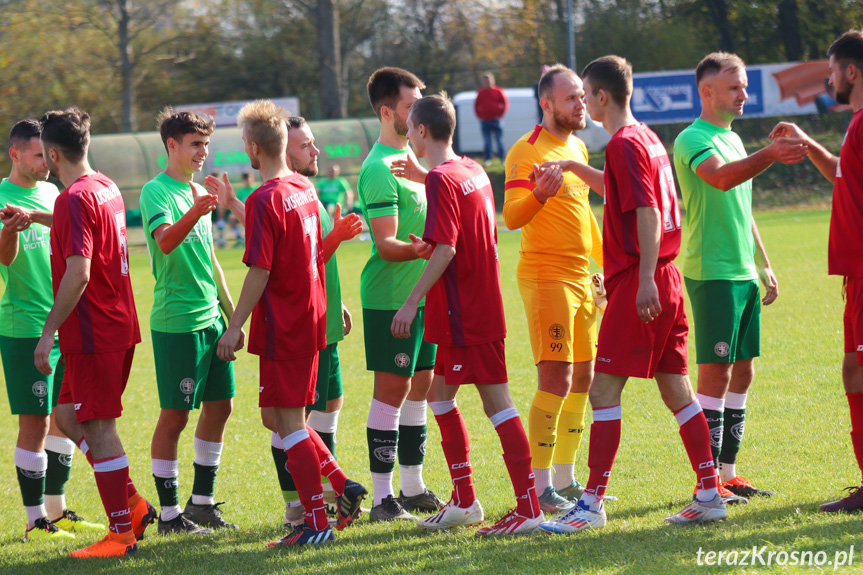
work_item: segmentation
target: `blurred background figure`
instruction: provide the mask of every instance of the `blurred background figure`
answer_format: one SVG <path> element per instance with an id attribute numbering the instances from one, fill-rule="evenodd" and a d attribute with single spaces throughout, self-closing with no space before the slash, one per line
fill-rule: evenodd
<path id="1" fill-rule="evenodd" d="M 341 172 L 339 164 L 334 164 L 329 167 L 326 178 L 318 178 L 316 182 L 319 198 L 321 202 L 325 207 L 330 216 L 334 215 L 336 205 L 341 203 L 343 215 L 352 212 L 354 201 L 354 192 L 348 180 L 340 175 Z"/>
<path id="2" fill-rule="evenodd" d="M 487 73 L 483 75 L 482 83 L 483 87 L 478 90 L 474 105 L 475 114 L 480 122 L 484 143 L 485 166 L 490 165 L 492 156 L 492 138 L 496 144 L 498 157 L 503 161 L 504 155 L 502 136 L 502 120 L 508 109 L 509 103 L 503 89 L 496 86 L 493 74 Z"/>

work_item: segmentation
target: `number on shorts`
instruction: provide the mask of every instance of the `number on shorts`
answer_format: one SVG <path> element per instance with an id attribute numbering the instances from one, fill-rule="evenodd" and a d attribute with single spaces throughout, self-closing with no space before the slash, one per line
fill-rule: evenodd
<path id="1" fill-rule="evenodd" d="M 121 276 L 129 276 L 128 245 L 127 240 L 125 212 L 120 211 L 115 213 L 115 219 L 117 227 L 119 240 L 119 249 L 121 257 Z"/>
<path id="2" fill-rule="evenodd" d="M 184 400 L 186 403 L 190 403 L 190 396 L 186 396 L 184 399 Z"/>
<path id="3" fill-rule="evenodd" d="M 551 343 L 550 346 L 550 350 L 553 352 L 558 352 L 562 351 L 562 343 Z"/>
<path id="4" fill-rule="evenodd" d="M 317 238 L 320 225 L 319 215 L 311 215 L 303 219 L 304 234 L 310 238 L 311 263 L 313 278 L 316 280 L 318 276 L 317 260 L 318 248 Z"/>
<path id="5" fill-rule="evenodd" d="M 42 408 L 45 404 L 45 400 L 40 398 L 39 401 L 40 408 L 41 406 Z"/>

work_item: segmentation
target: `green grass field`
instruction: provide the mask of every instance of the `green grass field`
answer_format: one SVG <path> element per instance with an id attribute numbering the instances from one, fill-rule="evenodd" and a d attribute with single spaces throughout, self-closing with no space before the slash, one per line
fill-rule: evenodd
<path id="1" fill-rule="evenodd" d="M 841 383 L 842 319 L 841 281 L 826 276 L 826 250 L 829 215 L 826 211 L 776 211 L 756 215 L 780 282 L 780 299 L 763 313 L 762 359 L 758 360 L 744 445 L 737 469 L 758 485 L 779 491 L 776 496 L 731 509 L 727 522 L 682 528 L 664 524 L 663 518 L 685 506 L 695 482 L 672 415 L 665 409 L 652 382 L 633 379 L 624 396 L 623 438 L 609 491 L 620 499 L 607 504 L 609 523 L 605 530 L 573 536 L 536 536 L 478 541 L 470 529 L 428 534 L 409 524 L 370 525 L 363 517 L 355 526 L 338 534 L 336 543 L 321 548 L 268 550 L 265 543 L 282 535 L 283 504 L 270 457 L 269 434 L 258 422 L 256 360 L 243 351 L 237 364 L 238 391 L 216 490 L 228 518 L 242 526 L 239 531 L 207 537 L 158 537 L 151 526 L 136 556 L 125 560 L 77 562 L 64 554 L 95 539 L 80 536 L 74 543 L 55 546 L 21 542 L 25 521 L 12 460 L 17 420 L 7 414 L 0 423 L 0 573 L 278 573 L 453 572 L 620 573 L 624 574 L 738 572 L 821 573 L 834 567 L 721 567 L 697 566 L 697 551 L 739 551 L 764 546 L 773 551 L 824 551 L 828 560 L 855 544 L 853 564 L 838 571 L 863 572 L 860 518 L 821 515 L 817 507 L 860 479 L 848 437 L 850 425 Z M 347 401 L 339 425 L 338 458 L 348 475 L 369 486 L 365 425 L 373 379 L 365 372 L 358 277 L 368 254 L 369 243 L 351 242 L 338 251 L 343 295 L 355 318 L 355 331 L 340 345 Z M 150 470 L 149 445 L 158 410 L 148 322 L 153 283 L 146 252 L 134 250 L 132 276 L 144 340 L 137 352 L 119 426 L 139 491 L 156 503 Z M 466 387 L 459 398 L 472 438 L 472 458 L 478 493 L 489 519 L 497 520 L 514 502 L 496 433 L 483 414 L 475 390 Z M 537 383 L 515 279 L 519 233 L 500 233 L 500 251 L 503 290 L 508 324 L 508 367 L 515 404 L 525 418 Z M 84 517 L 105 521 L 90 469 L 78 453 L 67 492 L 68 505 Z M 451 487 L 431 413 L 425 477 L 427 484 L 445 498 Z M 245 272 L 239 249 L 218 253 L 236 299 Z M 181 439 L 181 501 L 188 497 L 192 482 L 192 425 Z M 587 476 L 587 437 L 579 454 L 575 473 L 584 481 Z M 2 394 L 0 412 L 9 414 L 6 396 Z M 695 369 L 692 343 L 690 366 Z"/>

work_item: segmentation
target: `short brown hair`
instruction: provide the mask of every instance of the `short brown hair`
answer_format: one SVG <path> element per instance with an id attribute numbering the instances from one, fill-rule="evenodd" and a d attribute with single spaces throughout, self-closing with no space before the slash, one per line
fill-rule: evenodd
<path id="1" fill-rule="evenodd" d="M 718 74 L 724 70 L 729 69 L 745 69 L 745 64 L 743 60 L 735 54 L 726 52 L 715 52 L 707 55 L 700 61 L 696 68 L 696 84 L 700 85 L 703 79 Z"/>
<path id="2" fill-rule="evenodd" d="M 853 29 L 844 33 L 832 43 L 827 52 L 828 56 L 833 56 L 835 60 L 845 61 L 852 60 L 856 67 L 863 69 L 863 32 Z"/>
<path id="3" fill-rule="evenodd" d="M 42 128 L 41 140 L 50 146 L 58 149 L 66 159 L 72 162 L 79 162 L 85 157 L 90 141 L 90 116 L 76 107 L 70 107 L 61 111 L 48 111 L 39 119 Z"/>
<path id="4" fill-rule="evenodd" d="M 414 74 L 406 70 L 395 67 L 385 67 L 377 70 L 371 74 L 367 84 L 367 90 L 370 103 L 377 116 L 381 118 L 381 107 L 386 106 L 392 109 L 396 107 L 400 96 L 401 87 L 425 89 L 425 84 Z"/>
<path id="5" fill-rule="evenodd" d="M 166 106 L 157 117 L 157 123 L 163 143 L 167 151 L 167 142 L 170 137 L 178 141 L 187 134 L 199 134 L 207 136 L 211 135 L 215 129 L 215 122 L 211 117 L 199 115 L 193 112 L 184 111 L 176 112 L 172 107 Z"/>
<path id="6" fill-rule="evenodd" d="M 445 91 L 438 94 L 423 97 L 412 104 L 410 115 L 415 125 L 425 125 L 433 140 L 447 142 L 451 140 L 454 133 L 456 122 L 456 115 L 454 106 Z"/>
<path id="7" fill-rule="evenodd" d="M 270 100 L 257 100 L 243 106 L 238 115 L 238 125 L 244 129 L 252 142 L 256 143 L 267 157 L 277 157 L 284 154 L 287 142 L 287 128 L 286 123 L 289 117 L 288 112 L 275 104 Z"/>
<path id="8" fill-rule="evenodd" d="M 548 68 L 541 76 L 538 85 L 537 92 L 540 98 L 548 98 L 553 88 L 556 75 L 565 74 L 570 75 L 575 78 L 577 75 L 573 70 L 560 63 L 556 63 Z"/>
<path id="9" fill-rule="evenodd" d="M 594 60 L 585 67 L 582 72 L 582 79 L 586 80 L 589 78 L 593 95 L 597 94 L 600 89 L 606 91 L 617 105 L 622 107 L 626 106 L 633 90 L 632 66 L 626 59 L 615 55 L 609 55 Z"/>
<path id="10" fill-rule="evenodd" d="M 35 119 L 25 119 L 16 123 L 10 131 L 8 142 L 8 149 L 17 149 L 21 146 L 29 143 L 32 138 L 39 138 L 42 130 L 40 122 Z"/>

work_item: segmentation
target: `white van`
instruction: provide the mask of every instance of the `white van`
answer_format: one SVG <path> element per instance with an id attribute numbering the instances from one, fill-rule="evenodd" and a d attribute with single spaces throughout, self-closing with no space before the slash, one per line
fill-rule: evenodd
<path id="1" fill-rule="evenodd" d="M 505 88 L 504 91 L 509 101 L 509 109 L 502 121 L 504 146 L 507 151 L 521 136 L 533 130 L 538 122 L 539 110 L 533 88 Z M 477 91 L 468 91 L 456 94 L 453 98 L 457 116 L 457 122 L 454 146 L 458 154 L 483 154 L 483 140 L 479 121 L 474 114 L 474 103 Z M 584 141 L 589 151 L 594 152 L 602 151 L 610 140 L 610 136 L 601 125 L 594 122 L 588 116 L 586 128 L 575 134 Z"/>

